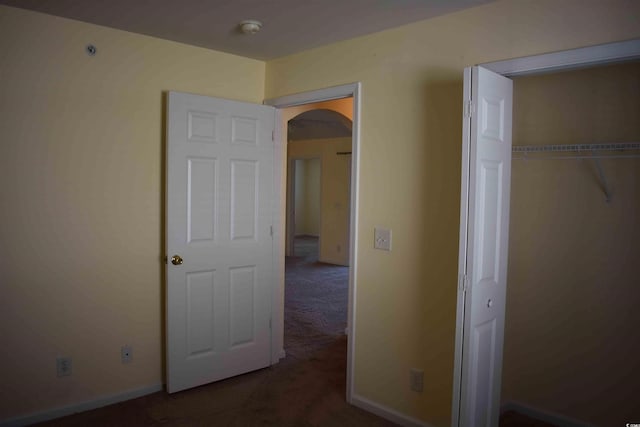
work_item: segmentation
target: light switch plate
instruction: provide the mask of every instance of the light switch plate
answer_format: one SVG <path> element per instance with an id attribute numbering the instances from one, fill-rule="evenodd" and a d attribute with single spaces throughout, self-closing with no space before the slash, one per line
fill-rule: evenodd
<path id="1" fill-rule="evenodd" d="M 391 240 L 392 234 L 390 229 L 386 229 L 378 227 L 375 227 L 374 232 L 374 248 L 377 249 L 389 251 L 391 250 Z"/>

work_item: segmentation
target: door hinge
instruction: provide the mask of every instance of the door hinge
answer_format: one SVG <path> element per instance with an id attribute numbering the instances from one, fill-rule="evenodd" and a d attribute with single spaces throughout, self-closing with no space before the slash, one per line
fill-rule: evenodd
<path id="1" fill-rule="evenodd" d="M 275 130 L 272 130 L 272 141 L 275 141 Z"/>
<path id="2" fill-rule="evenodd" d="M 273 237 L 273 225 L 271 225 L 270 228 L 270 236 Z"/>
<path id="3" fill-rule="evenodd" d="M 473 100 L 469 100 L 465 101 L 463 107 L 463 114 L 465 118 L 469 118 L 472 117 L 475 109 L 474 107 Z"/>
<path id="4" fill-rule="evenodd" d="M 466 274 L 463 274 L 459 275 L 459 289 L 464 292 L 466 292 L 468 289 L 468 277 Z"/>
<path id="5" fill-rule="evenodd" d="M 270 317 L 269 322 L 269 328 L 272 329 L 272 320 Z"/>

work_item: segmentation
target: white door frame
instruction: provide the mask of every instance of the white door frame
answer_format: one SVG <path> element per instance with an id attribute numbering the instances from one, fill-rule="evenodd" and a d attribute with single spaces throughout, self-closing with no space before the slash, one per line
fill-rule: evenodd
<path id="1" fill-rule="evenodd" d="M 359 169 L 361 82 L 352 83 L 265 100 L 264 104 L 277 108 L 276 114 L 274 155 L 275 187 L 274 195 L 276 205 L 274 223 L 274 254 L 274 287 L 272 309 L 273 322 L 272 337 L 272 363 L 275 363 L 284 356 L 283 342 L 284 328 L 284 271 L 285 249 L 283 233 L 283 227 L 286 214 L 286 182 L 287 148 L 286 134 L 283 134 L 281 109 L 301 105 L 352 97 L 353 101 L 352 134 L 351 187 L 349 274 L 348 311 L 347 325 L 348 341 L 347 352 L 346 401 L 351 404 L 354 393 L 354 358 L 356 334 L 355 325 L 357 278 L 357 253 L 358 223 Z"/>
<path id="2" fill-rule="evenodd" d="M 525 57 L 486 63 L 477 65 L 507 77 L 522 75 L 531 75 L 586 67 L 640 59 L 640 39 L 605 44 Z M 459 427 L 460 417 L 460 403 L 462 376 L 463 335 L 464 317 L 464 294 L 459 283 L 457 283 L 458 292 L 457 301 L 454 372 L 452 408 L 452 427 Z M 466 229 L 468 222 L 473 219 L 468 218 L 468 206 L 469 177 L 468 173 L 469 143 L 463 138 L 470 133 L 466 131 L 467 120 L 463 119 L 462 167 L 460 218 L 461 230 Z M 466 256 L 466 233 L 461 231 L 459 253 L 459 279 L 465 270 Z M 464 100 L 469 99 L 469 93 L 464 93 Z"/>

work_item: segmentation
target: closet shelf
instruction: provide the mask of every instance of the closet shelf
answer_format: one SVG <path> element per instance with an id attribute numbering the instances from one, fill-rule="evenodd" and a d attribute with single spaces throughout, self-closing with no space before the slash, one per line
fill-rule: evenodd
<path id="1" fill-rule="evenodd" d="M 613 151 L 621 151 L 640 150 L 640 142 L 629 142 L 627 143 L 607 143 L 585 144 L 544 145 L 531 145 L 519 146 L 515 145 L 511 148 L 513 153 L 556 152 L 590 152 Z"/>
<path id="2" fill-rule="evenodd" d="M 604 193 L 606 202 L 611 202 L 612 194 L 604 171 L 601 164 L 600 159 L 636 158 L 640 158 L 640 153 L 634 152 L 640 150 L 640 142 L 629 142 L 627 143 L 607 143 L 585 144 L 545 145 L 512 146 L 512 153 L 516 154 L 513 158 L 517 160 L 537 160 L 548 159 L 569 160 L 573 159 L 584 160 L 594 160 L 599 179 L 601 188 Z M 575 153 L 574 155 L 538 156 L 528 157 L 528 153 Z M 596 154 L 600 152 L 607 152 L 610 154 Z"/>

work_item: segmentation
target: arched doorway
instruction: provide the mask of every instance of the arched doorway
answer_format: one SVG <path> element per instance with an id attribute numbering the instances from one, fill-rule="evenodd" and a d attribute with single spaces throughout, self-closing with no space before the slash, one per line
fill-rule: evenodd
<path id="1" fill-rule="evenodd" d="M 350 217 L 352 123 L 350 118 L 333 110 L 325 108 L 316 108 L 301 113 L 291 118 L 287 124 L 287 254 L 285 266 L 284 346 L 286 354 L 298 360 L 318 359 L 328 371 L 336 375 L 335 382 L 343 390 L 346 379 L 344 366 L 347 355 L 347 338 L 345 334 L 348 316 Z"/>

